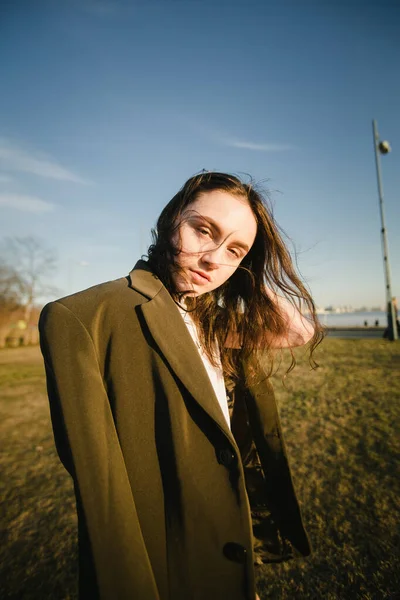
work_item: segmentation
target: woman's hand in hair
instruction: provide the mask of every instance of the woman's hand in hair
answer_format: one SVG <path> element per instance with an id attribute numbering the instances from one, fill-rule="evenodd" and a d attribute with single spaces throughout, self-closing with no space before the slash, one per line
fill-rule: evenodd
<path id="1" fill-rule="evenodd" d="M 284 297 L 278 295 L 267 287 L 267 292 L 269 296 L 277 306 L 281 314 L 286 325 L 286 331 L 279 336 L 269 337 L 266 331 L 266 337 L 271 348 L 276 348 L 295 347 L 305 345 L 310 341 L 314 334 L 315 330 L 314 326 L 300 310 Z"/>
<path id="2" fill-rule="evenodd" d="M 303 346 L 308 343 L 314 335 L 315 330 L 314 326 L 301 311 L 285 298 L 276 294 L 267 287 L 267 293 L 276 305 L 282 317 L 285 324 L 285 328 L 283 332 L 279 334 L 274 333 L 265 330 L 260 347 L 267 347 L 275 349 Z M 242 345 L 238 333 L 232 330 L 228 335 L 225 343 L 225 347 L 239 349 Z"/>

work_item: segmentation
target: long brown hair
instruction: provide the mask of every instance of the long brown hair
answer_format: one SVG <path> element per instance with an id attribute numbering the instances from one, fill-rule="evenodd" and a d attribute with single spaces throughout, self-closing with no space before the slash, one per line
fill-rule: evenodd
<path id="1" fill-rule="evenodd" d="M 202 193 L 217 190 L 247 199 L 257 222 L 257 233 L 252 247 L 232 276 L 219 288 L 194 298 L 186 298 L 186 305 L 197 327 L 201 343 L 212 364 L 216 365 L 215 342 L 218 342 L 224 374 L 227 379 L 234 381 L 239 378 L 242 360 L 254 353 L 269 357 L 272 372 L 273 352 L 265 340 L 265 330 L 272 336 L 285 334 L 285 322 L 278 308 L 266 290 L 266 286 L 272 291 L 284 296 L 295 306 L 305 312 L 316 330 L 309 343 L 310 363 L 313 368 L 317 366 L 312 357 L 314 350 L 323 337 L 323 329 L 318 320 L 313 300 L 297 274 L 277 224 L 267 203 L 266 196 L 251 183 L 244 183 L 236 176 L 218 172 L 202 172 L 188 180 L 162 211 L 157 222 L 156 230 L 152 230 L 153 243 L 148 250 L 149 264 L 153 271 L 161 280 L 177 301 L 180 296 L 174 285 L 172 273 L 176 268 L 175 259 L 181 249 L 171 241 L 179 229 L 181 213 Z M 236 332 L 242 347 L 237 351 L 224 347 L 229 332 Z M 288 371 L 295 366 L 296 362 L 292 351 L 292 361 Z"/>

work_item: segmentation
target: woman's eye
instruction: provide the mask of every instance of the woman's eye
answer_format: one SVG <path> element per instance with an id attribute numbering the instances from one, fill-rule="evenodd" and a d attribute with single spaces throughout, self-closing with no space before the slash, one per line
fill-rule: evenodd
<path id="1" fill-rule="evenodd" d="M 233 256 L 237 258 L 239 257 L 238 252 L 234 249 L 229 249 L 229 251 Z"/>
<path id="2" fill-rule="evenodd" d="M 203 235 L 209 235 L 210 231 L 204 228 L 198 228 L 198 232 L 202 234 Z"/>

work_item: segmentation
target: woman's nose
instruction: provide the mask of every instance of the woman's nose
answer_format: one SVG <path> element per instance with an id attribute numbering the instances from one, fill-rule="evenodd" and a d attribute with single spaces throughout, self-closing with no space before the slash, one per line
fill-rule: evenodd
<path id="1" fill-rule="evenodd" d="M 203 251 L 201 257 L 203 262 L 207 264 L 208 268 L 215 269 L 219 267 L 221 263 L 222 253 L 222 249 L 218 247 Z"/>

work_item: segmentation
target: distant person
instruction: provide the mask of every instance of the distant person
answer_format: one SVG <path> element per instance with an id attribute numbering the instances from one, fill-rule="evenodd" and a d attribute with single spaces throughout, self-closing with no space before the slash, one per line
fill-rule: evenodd
<path id="1" fill-rule="evenodd" d="M 110 600 L 251 600 L 256 598 L 254 565 L 290 559 L 295 549 L 304 556 L 311 551 L 292 484 L 271 384 L 258 359 L 271 360 L 275 349 L 292 348 L 310 342 L 310 355 L 322 336 L 313 301 L 295 271 L 289 253 L 261 194 L 251 185 L 225 173 L 207 172 L 190 178 L 160 213 L 147 261 L 139 260 L 129 275 L 48 304 L 40 317 L 41 347 L 45 361 L 49 399 L 55 439 L 60 458 L 74 480 L 79 529 L 80 598 Z M 307 318 L 296 307 L 307 308 Z"/>
<path id="2" fill-rule="evenodd" d="M 366 320 L 364 320 L 364 326 L 367 327 L 368 325 L 368 321 Z"/>
<path id="3" fill-rule="evenodd" d="M 375 321 L 375 325 L 376 327 L 379 326 L 379 319 L 376 319 Z"/>

